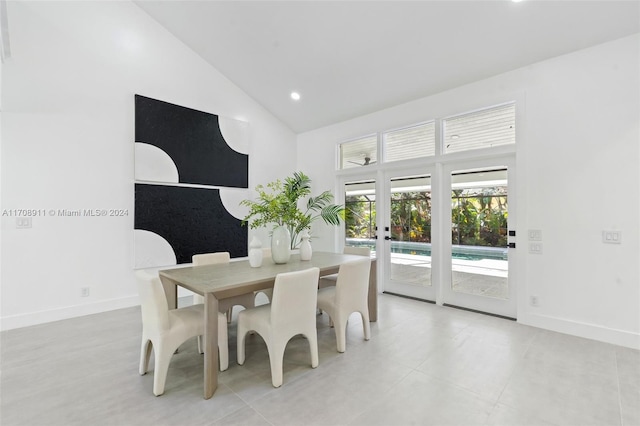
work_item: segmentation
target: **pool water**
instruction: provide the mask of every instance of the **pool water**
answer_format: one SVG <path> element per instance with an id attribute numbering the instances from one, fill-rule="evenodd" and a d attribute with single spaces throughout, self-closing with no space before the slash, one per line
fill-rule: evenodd
<path id="1" fill-rule="evenodd" d="M 471 246 L 462 246 L 454 245 L 452 248 L 452 258 L 463 260 L 477 261 L 486 259 L 501 260 L 508 260 L 507 248 L 495 247 Z M 427 243 L 403 242 L 393 241 L 391 248 L 392 253 L 427 256 L 431 256 L 431 244 Z M 375 249 L 375 242 L 372 240 L 364 240 L 347 239 L 347 245 L 354 246 L 364 246 L 369 247 L 373 252 Z"/>

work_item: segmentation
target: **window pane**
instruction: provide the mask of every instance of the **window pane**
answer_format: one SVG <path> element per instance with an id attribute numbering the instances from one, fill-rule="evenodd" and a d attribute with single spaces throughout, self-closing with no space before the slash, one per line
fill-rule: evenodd
<path id="1" fill-rule="evenodd" d="M 496 146 L 515 143 L 515 104 L 510 104 L 449 118 L 444 120 L 443 135 L 444 153 L 449 153 Z"/>
<path id="2" fill-rule="evenodd" d="M 344 169 L 356 167 L 367 166 L 376 162 L 377 160 L 377 135 L 371 135 L 353 141 L 342 143 L 340 146 L 340 169 Z"/>
<path id="3" fill-rule="evenodd" d="M 431 122 L 384 133 L 383 137 L 385 149 L 385 162 L 389 162 L 436 155 L 435 154 L 435 123 Z"/>
<path id="4" fill-rule="evenodd" d="M 452 181 L 451 204 L 452 277 L 451 288 L 455 292 L 505 300 L 509 298 L 508 277 L 508 192 L 507 169 L 480 171 L 464 171 L 454 172 L 451 177 Z"/>
<path id="5" fill-rule="evenodd" d="M 346 239 L 345 246 L 369 247 L 373 253 L 375 250 L 376 203 L 375 196 L 375 181 L 369 181 L 367 182 L 349 183 L 345 184 L 345 233 Z"/>

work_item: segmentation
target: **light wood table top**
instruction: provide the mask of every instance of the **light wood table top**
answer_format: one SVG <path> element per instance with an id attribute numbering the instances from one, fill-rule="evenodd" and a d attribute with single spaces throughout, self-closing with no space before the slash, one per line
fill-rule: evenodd
<path id="1" fill-rule="evenodd" d="M 287 264 L 274 264 L 271 259 L 264 259 L 262 267 L 252 268 L 247 260 L 222 264 L 195 266 L 158 271 L 170 306 L 175 308 L 177 301 L 177 287 L 180 286 L 203 296 L 205 300 L 204 371 L 204 399 L 211 398 L 217 387 L 218 361 L 217 340 L 218 300 L 273 287 L 276 275 L 281 273 L 304 270 L 313 267 L 319 267 L 321 276 L 338 272 L 340 264 L 361 258 L 355 255 L 321 252 L 314 252 L 311 261 L 301 261 L 298 255 L 293 255 Z M 377 287 L 375 259 L 372 259 L 369 294 L 369 311 L 371 321 L 377 321 Z"/>

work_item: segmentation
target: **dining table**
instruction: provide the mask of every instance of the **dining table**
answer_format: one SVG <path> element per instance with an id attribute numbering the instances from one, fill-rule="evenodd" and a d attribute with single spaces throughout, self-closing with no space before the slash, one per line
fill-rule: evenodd
<path id="1" fill-rule="evenodd" d="M 217 388 L 218 378 L 218 300 L 266 289 L 273 288 L 276 276 L 281 273 L 299 271 L 318 266 L 321 276 L 337 273 L 341 264 L 361 258 L 361 256 L 326 252 L 314 252 L 311 260 L 301 260 L 299 254 L 293 254 L 288 262 L 283 264 L 276 264 L 270 259 L 265 259 L 260 267 L 251 267 L 248 260 L 232 261 L 228 263 L 185 267 L 160 270 L 159 274 L 170 308 L 177 308 L 178 286 L 204 296 L 204 399 L 210 399 Z M 368 298 L 369 315 L 372 322 L 377 320 L 377 294 L 376 261 L 372 258 Z"/>

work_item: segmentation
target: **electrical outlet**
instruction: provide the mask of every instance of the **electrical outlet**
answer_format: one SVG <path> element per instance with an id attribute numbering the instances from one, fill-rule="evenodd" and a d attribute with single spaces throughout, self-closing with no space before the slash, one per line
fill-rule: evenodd
<path id="1" fill-rule="evenodd" d="M 32 218 L 30 217 L 20 217 L 16 218 L 16 228 L 19 229 L 27 229 L 32 227 Z"/>
<path id="2" fill-rule="evenodd" d="M 540 230 L 528 230 L 528 237 L 529 241 L 541 241 L 542 239 L 542 231 Z"/>
<path id="3" fill-rule="evenodd" d="M 529 245 L 529 253 L 534 254 L 542 254 L 543 250 L 543 244 L 540 242 L 536 243 L 530 242 Z"/>
<path id="4" fill-rule="evenodd" d="M 89 297 L 90 293 L 90 288 L 88 287 L 84 287 L 82 288 L 81 289 L 81 297 Z"/>
<path id="5" fill-rule="evenodd" d="M 603 243 L 612 244 L 621 244 L 621 231 L 606 230 L 601 233 L 603 234 L 602 235 Z"/>
<path id="6" fill-rule="evenodd" d="M 530 305 L 534 307 L 538 307 L 539 305 L 539 300 L 538 296 L 533 295 L 531 296 L 530 297 Z"/>

